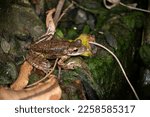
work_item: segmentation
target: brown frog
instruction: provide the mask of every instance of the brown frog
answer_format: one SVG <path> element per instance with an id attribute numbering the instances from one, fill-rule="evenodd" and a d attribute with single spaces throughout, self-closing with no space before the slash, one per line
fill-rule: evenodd
<path id="1" fill-rule="evenodd" d="M 58 64 L 59 66 L 64 68 L 65 69 L 71 69 L 74 67 L 70 65 L 67 65 L 63 62 L 66 60 L 71 56 L 75 56 L 82 55 L 87 49 L 86 47 L 82 45 L 82 41 L 79 39 L 75 41 L 69 42 L 71 41 L 63 40 L 52 39 L 50 40 L 44 40 L 38 43 L 31 44 L 29 48 L 29 52 L 26 58 L 28 62 L 34 66 L 36 68 L 41 70 L 47 74 L 51 67 L 49 60 L 52 59 L 60 58 L 58 62 Z"/>

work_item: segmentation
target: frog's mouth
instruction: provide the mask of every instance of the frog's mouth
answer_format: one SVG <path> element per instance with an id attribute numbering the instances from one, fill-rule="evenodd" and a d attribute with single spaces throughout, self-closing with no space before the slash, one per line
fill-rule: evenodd
<path id="1" fill-rule="evenodd" d="M 79 48 L 76 48 L 72 51 L 67 54 L 67 55 L 72 56 L 77 56 L 82 55 L 86 50 L 87 52 L 87 48 L 84 46 L 83 46 Z"/>

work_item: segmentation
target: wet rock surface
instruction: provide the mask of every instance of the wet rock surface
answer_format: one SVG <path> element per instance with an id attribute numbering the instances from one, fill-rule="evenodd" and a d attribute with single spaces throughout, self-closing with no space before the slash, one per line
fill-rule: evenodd
<path id="1" fill-rule="evenodd" d="M 23 2 L 19 1 L 23 4 L 22 5 L 18 4 L 12 4 L 7 10 L 7 12 L 3 12 L 1 13 L 0 22 L 1 20 L 0 24 L 1 28 L 0 27 L 0 32 L 4 31 L 15 36 L 19 38 L 27 38 L 28 40 L 29 34 L 32 38 L 36 38 L 35 39 L 40 36 L 44 33 L 44 26 L 42 22 L 35 13 L 31 6 L 30 4 L 30 3 Z M 30 6 L 25 6 L 23 5 L 29 4 Z"/>
<path id="2" fill-rule="evenodd" d="M 23 58 L 25 55 L 27 50 L 26 48 L 33 40 L 37 40 L 39 36 L 41 36 L 45 31 L 45 27 L 43 23 L 36 14 L 28 0 L 16 1 L 12 2 L 11 0 L 10 1 L 6 0 L 3 4 L 7 5 L 5 7 L 4 9 L 3 6 L 0 10 L 0 46 L 1 44 L 0 50 L 0 54 L 1 58 L 0 61 L 2 66 L 1 67 L 1 80 L 0 84 L 11 84 L 17 77 L 17 76 L 19 69 L 20 63 L 21 65 L 24 59 Z"/>

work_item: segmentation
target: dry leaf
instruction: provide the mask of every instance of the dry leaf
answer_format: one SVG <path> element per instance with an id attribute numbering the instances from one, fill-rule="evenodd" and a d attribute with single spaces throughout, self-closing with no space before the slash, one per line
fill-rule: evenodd
<path id="1" fill-rule="evenodd" d="M 29 79 L 29 75 L 30 75 L 33 68 L 33 66 L 26 61 L 22 64 L 22 65 L 20 69 L 20 72 L 16 81 L 10 86 L 12 88 L 10 89 L 16 90 L 20 90 L 26 87 L 28 83 Z"/>
<path id="2" fill-rule="evenodd" d="M 27 100 L 27 99 L 30 100 L 57 100 L 61 98 L 61 96 L 62 92 L 60 87 L 54 75 L 49 76 L 52 77 L 45 82 L 41 83 L 40 83 L 37 85 L 30 88 L 25 89 L 17 91 L 10 89 L 2 87 L 0 87 L 0 99 L 11 100 L 22 100 L 20 99 Z"/>
<path id="3" fill-rule="evenodd" d="M 52 16 L 55 11 L 55 8 L 52 9 L 47 11 L 46 22 L 46 26 L 47 28 L 52 27 L 50 28 L 55 29 L 55 24 L 54 24 Z"/>

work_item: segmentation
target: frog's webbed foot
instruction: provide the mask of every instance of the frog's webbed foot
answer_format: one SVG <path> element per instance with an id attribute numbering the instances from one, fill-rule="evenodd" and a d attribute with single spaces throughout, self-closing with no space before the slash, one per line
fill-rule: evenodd
<path id="1" fill-rule="evenodd" d="M 43 55 L 39 54 L 34 53 L 36 52 L 29 52 L 29 53 L 26 58 L 29 63 L 36 68 L 43 71 L 43 72 L 47 74 L 49 72 L 51 65 L 49 61 L 45 58 L 44 59 Z M 32 53 L 32 55 L 30 54 Z"/>
<path id="2" fill-rule="evenodd" d="M 58 62 L 58 64 L 61 68 L 66 69 L 74 69 L 74 64 L 67 64 L 63 63 L 68 59 L 71 57 L 69 56 L 62 56 Z"/>

